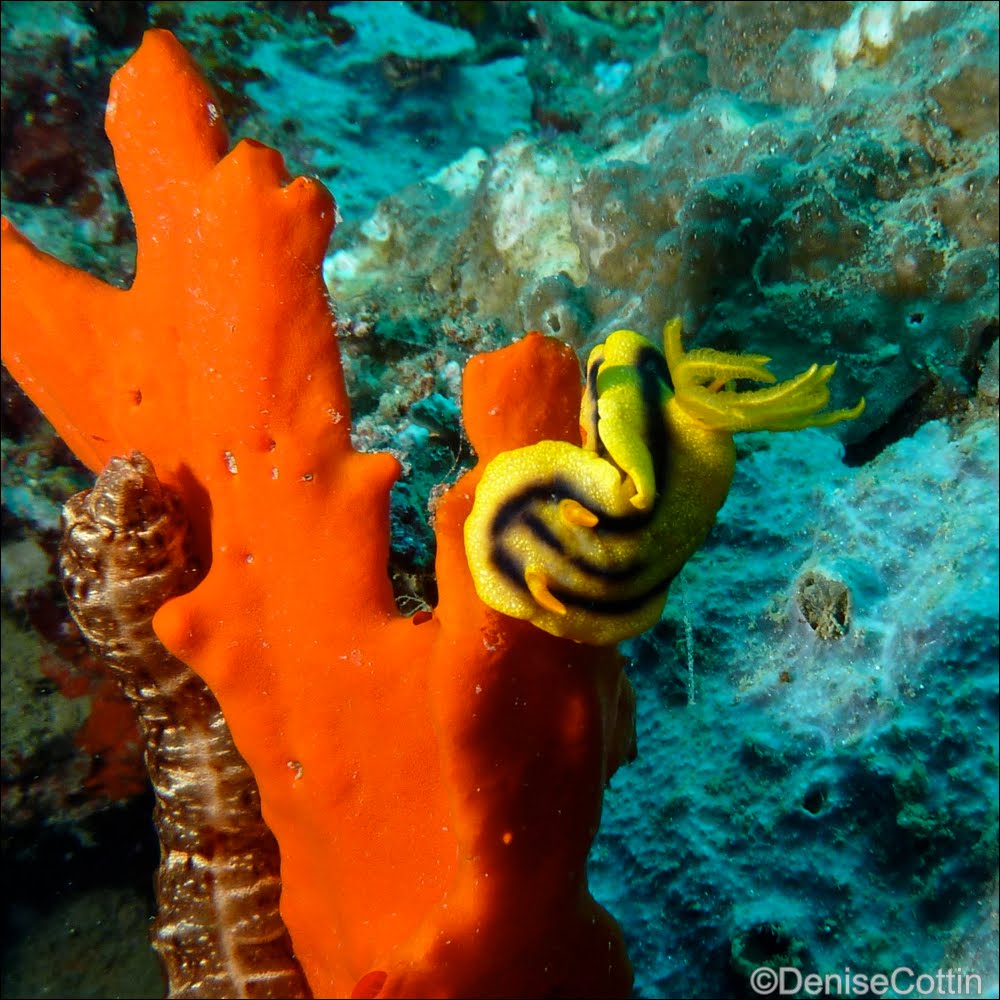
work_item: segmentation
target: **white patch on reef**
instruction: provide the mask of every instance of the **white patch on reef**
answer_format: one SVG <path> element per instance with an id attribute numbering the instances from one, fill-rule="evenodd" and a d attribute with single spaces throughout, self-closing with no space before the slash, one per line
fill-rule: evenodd
<path id="1" fill-rule="evenodd" d="M 475 38 L 468 31 L 421 17 L 400 0 L 383 0 L 379 3 L 361 2 L 355 1 L 337 6 L 335 14 L 351 23 L 356 29 L 356 36 L 345 44 L 357 54 L 356 59 L 380 59 L 389 54 L 417 60 L 452 59 L 475 50 Z"/>
<path id="2" fill-rule="evenodd" d="M 391 234 L 391 222 L 379 206 L 373 214 L 361 225 L 361 232 L 365 237 L 374 242 L 384 242 L 388 240 Z"/>
<path id="3" fill-rule="evenodd" d="M 900 21 L 906 22 L 913 14 L 918 13 L 931 8 L 936 5 L 936 0 L 903 0 L 898 5 Z"/>
<path id="4" fill-rule="evenodd" d="M 727 100 L 715 111 L 722 131 L 731 135 L 741 136 L 750 130 L 756 122 L 745 113 L 741 104 Z"/>
<path id="5" fill-rule="evenodd" d="M 510 266 L 521 271 L 542 274 L 554 274 L 563 271 L 578 285 L 586 279 L 586 271 L 570 227 L 568 161 L 548 154 L 523 138 L 515 138 L 499 150 L 488 183 L 493 210 L 493 240 L 498 252 L 509 259 Z"/>
<path id="6" fill-rule="evenodd" d="M 325 284 L 330 285 L 339 280 L 349 280 L 357 274 L 359 261 L 357 257 L 351 250 L 338 250 L 324 260 L 323 271 Z"/>
<path id="7" fill-rule="evenodd" d="M 847 65 L 855 59 L 860 51 L 861 45 L 861 30 L 860 23 L 861 7 L 853 9 L 851 14 L 838 31 L 833 42 L 832 51 L 838 65 L 843 66 Z"/>
<path id="8" fill-rule="evenodd" d="M 575 197 L 571 207 L 572 215 L 578 242 L 586 256 L 588 265 L 593 269 L 599 268 L 606 254 L 615 249 L 619 243 L 612 231 L 602 224 L 600 216 L 594 217 L 593 207 L 581 199 Z M 574 193 L 586 191 L 584 184 L 579 184 L 574 187 Z"/>
<path id="9" fill-rule="evenodd" d="M 594 67 L 594 72 L 597 79 L 597 92 L 609 94 L 617 92 L 625 82 L 632 69 L 632 65 L 624 60 L 611 63 L 597 62 Z"/>
<path id="10" fill-rule="evenodd" d="M 898 5 L 882 2 L 868 5 L 862 9 L 861 21 L 862 31 L 865 42 L 878 50 L 883 50 L 891 44 L 895 33 L 895 20 L 899 12 Z"/>
<path id="11" fill-rule="evenodd" d="M 818 48 L 813 56 L 810 67 L 812 76 L 816 84 L 823 93 L 829 93 L 835 86 L 838 74 L 837 65 L 833 50 L 829 48 Z"/>
<path id="12" fill-rule="evenodd" d="M 455 359 L 447 362 L 438 372 L 438 379 L 441 391 L 451 398 L 457 400 L 461 398 L 462 367 Z"/>
<path id="13" fill-rule="evenodd" d="M 429 182 L 445 190 L 456 197 L 461 197 L 474 191 L 482 179 L 488 159 L 488 154 L 481 147 L 472 147 L 460 158 L 447 165 L 430 177 Z"/>
<path id="14" fill-rule="evenodd" d="M 934 6 L 935 0 L 911 0 L 901 3 L 878 1 L 858 4 L 834 36 L 832 47 L 833 55 L 839 67 L 844 67 L 868 53 L 878 55 L 890 47 L 895 40 L 898 26 L 906 21 L 913 15 Z"/>
<path id="15" fill-rule="evenodd" d="M 661 152 L 674 127 L 674 122 L 668 119 L 660 119 L 640 137 L 618 143 L 597 159 L 597 163 L 605 163 L 614 160 L 620 160 L 626 162 L 649 163 L 654 162 Z"/>

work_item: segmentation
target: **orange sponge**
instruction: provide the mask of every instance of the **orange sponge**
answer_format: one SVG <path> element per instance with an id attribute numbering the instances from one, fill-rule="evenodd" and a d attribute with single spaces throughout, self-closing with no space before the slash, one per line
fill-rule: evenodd
<path id="1" fill-rule="evenodd" d="M 359 454 L 350 447 L 350 414 L 321 267 L 336 210 L 320 183 L 287 177 L 280 154 L 250 141 L 230 151 L 217 100 L 179 43 L 166 31 L 153 31 L 113 80 L 106 122 L 138 234 L 137 274 L 129 291 L 112 288 L 37 251 L 5 219 L 2 230 L 3 350 L 10 369 L 82 460 L 97 470 L 113 455 L 142 450 L 183 498 L 211 570 L 199 587 L 161 608 L 154 625 L 164 643 L 209 683 L 259 784 L 264 815 L 282 849 L 282 913 L 316 996 L 628 996 L 632 975 L 617 926 L 586 891 L 585 859 L 600 816 L 603 786 L 632 746 L 632 697 L 615 653 L 562 640 L 489 610 L 475 597 L 461 538 L 478 472 L 474 469 L 442 499 L 436 513 L 440 604 L 428 619 L 405 619 L 396 610 L 388 576 L 388 492 L 399 468 L 391 456 Z M 507 350 L 472 360 L 465 384 L 465 421 L 482 465 L 500 449 L 576 433 L 580 373 L 568 348 L 533 334 Z"/>

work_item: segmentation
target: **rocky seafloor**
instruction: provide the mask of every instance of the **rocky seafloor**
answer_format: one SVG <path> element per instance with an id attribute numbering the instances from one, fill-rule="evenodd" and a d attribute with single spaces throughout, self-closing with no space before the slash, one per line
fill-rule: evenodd
<path id="1" fill-rule="evenodd" d="M 459 423 L 460 369 L 470 355 L 539 328 L 585 351 L 622 326 L 657 337 L 665 319 L 682 316 L 689 344 L 768 354 L 783 377 L 816 361 L 837 363 L 834 406 L 868 401 L 861 419 L 829 430 L 740 438 L 736 481 L 711 537 L 674 584 L 661 624 L 624 647 L 639 700 L 639 759 L 613 778 L 591 864 L 593 892 L 620 920 L 631 948 L 638 996 L 749 997 L 761 964 L 829 976 L 899 975 L 885 995 L 997 995 L 998 889 L 998 160 L 997 3 L 46 3 L 3 3 L 2 208 L 39 246 L 122 285 L 131 278 L 132 232 L 101 127 L 109 77 L 153 24 L 176 32 L 219 89 L 233 136 L 254 136 L 282 150 L 293 172 L 319 176 L 336 196 L 342 217 L 324 269 L 338 315 L 359 447 L 394 450 L 406 472 L 394 495 L 393 575 L 403 608 L 434 602 L 428 498 L 472 460 Z M 3 846 L 7 897 L 4 996 L 155 996 L 162 987 L 144 941 L 152 848 L 137 740 L 114 692 L 70 628 L 51 571 L 61 501 L 88 480 L 5 374 L 3 385 Z M 952 971 L 951 987 L 916 977 Z"/>

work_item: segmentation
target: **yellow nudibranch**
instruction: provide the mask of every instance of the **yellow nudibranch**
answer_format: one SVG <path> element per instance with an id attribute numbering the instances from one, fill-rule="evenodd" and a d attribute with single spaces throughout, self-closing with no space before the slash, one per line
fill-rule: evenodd
<path id="1" fill-rule="evenodd" d="M 628 330 L 617 331 L 589 354 L 580 417 L 583 447 L 560 441 L 545 441 L 499 454 L 485 467 L 465 529 L 466 554 L 479 598 L 494 610 L 528 621 L 553 634 L 596 645 L 612 644 L 640 633 L 659 621 L 671 581 L 707 535 L 728 493 L 735 466 L 734 432 L 763 430 L 782 431 L 828 425 L 858 417 L 864 408 L 864 399 L 852 408 L 820 413 L 830 400 L 828 386 L 836 365 L 816 365 L 784 382 L 751 391 L 735 387 L 739 380 L 776 383 L 765 356 L 726 353 L 711 349 L 682 350 L 680 319 L 665 324 L 663 355 L 643 336 Z"/>

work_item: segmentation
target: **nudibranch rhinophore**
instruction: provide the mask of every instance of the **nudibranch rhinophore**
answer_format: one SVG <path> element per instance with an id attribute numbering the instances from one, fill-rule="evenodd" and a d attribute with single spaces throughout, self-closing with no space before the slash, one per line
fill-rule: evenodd
<path id="1" fill-rule="evenodd" d="M 501 453 L 488 464 L 477 488 L 473 508 L 465 526 L 465 552 L 480 600 L 495 610 L 530 622 L 552 634 L 596 645 L 613 644 L 648 629 L 660 618 L 670 582 L 707 535 L 728 493 L 735 467 L 734 433 L 744 431 L 785 431 L 855 419 L 865 407 L 863 398 L 853 408 L 822 412 L 829 402 L 828 384 L 836 365 L 816 365 L 777 385 L 765 356 L 727 353 L 705 348 L 684 352 L 679 318 L 666 323 L 662 355 L 648 339 L 630 330 L 617 331 L 591 352 L 587 363 L 580 419 L 583 446 L 551 440 Z M 767 388 L 741 391 L 735 384 L 739 379 L 772 384 Z"/>

